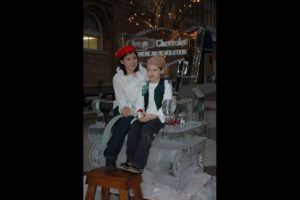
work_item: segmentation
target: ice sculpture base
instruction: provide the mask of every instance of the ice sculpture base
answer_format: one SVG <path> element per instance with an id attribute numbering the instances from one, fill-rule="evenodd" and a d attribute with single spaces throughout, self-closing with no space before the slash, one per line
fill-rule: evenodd
<path id="1" fill-rule="evenodd" d="M 186 172 L 194 172 L 191 174 L 194 174 L 203 172 L 203 159 L 206 137 L 202 136 L 206 134 L 206 122 L 199 123 L 187 123 L 183 126 L 179 127 L 172 126 L 163 128 L 153 141 L 149 154 L 147 164 L 144 169 L 154 174 L 154 179 L 171 187 L 177 190 L 183 188 L 184 184 L 184 180 L 187 176 Z M 107 147 L 101 144 L 101 128 L 98 129 L 98 137 L 94 137 L 96 141 L 94 141 L 90 151 L 90 162 L 93 167 L 105 166 L 105 159 L 103 155 L 103 151 Z M 117 166 L 126 161 L 126 137 L 124 144 L 118 157 Z M 93 132 L 89 133 L 93 135 Z M 96 126 L 91 128 L 98 127 Z"/>

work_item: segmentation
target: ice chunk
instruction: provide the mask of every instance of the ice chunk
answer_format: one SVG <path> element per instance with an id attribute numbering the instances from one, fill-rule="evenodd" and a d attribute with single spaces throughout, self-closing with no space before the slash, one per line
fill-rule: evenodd
<path id="1" fill-rule="evenodd" d="M 103 122 L 96 122 L 96 123 L 89 126 L 89 135 L 88 133 L 89 139 L 89 143 L 96 143 L 100 141 L 101 141 L 103 132 L 105 127 L 105 123 Z"/>

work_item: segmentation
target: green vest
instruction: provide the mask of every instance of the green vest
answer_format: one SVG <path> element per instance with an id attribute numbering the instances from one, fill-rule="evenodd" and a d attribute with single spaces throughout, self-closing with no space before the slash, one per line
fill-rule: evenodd
<path id="1" fill-rule="evenodd" d="M 163 97 L 165 88 L 164 81 L 163 79 L 160 79 L 160 81 L 156 87 L 154 91 L 154 99 L 156 106 L 157 110 L 159 110 L 161 108 L 162 104 Z M 149 86 L 148 89 L 144 96 L 144 99 L 145 111 L 147 110 L 149 99 Z M 149 85 L 149 81 L 147 84 Z"/>

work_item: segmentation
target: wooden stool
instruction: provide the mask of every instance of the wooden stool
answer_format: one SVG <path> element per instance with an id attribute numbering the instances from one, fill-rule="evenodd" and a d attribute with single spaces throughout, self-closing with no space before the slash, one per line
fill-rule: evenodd
<path id="1" fill-rule="evenodd" d="M 137 174 L 129 172 L 119 169 L 116 171 L 107 171 L 104 166 L 100 168 L 92 169 L 86 173 L 87 177 L 86 180 L 86 184 L 88 184 L 85 200 L 94 200 L 94 198 L 97 186 L 102 187 L 101 196 L 101 200 L 109 200 L 110 192 L 110 188 L 114 188 L 119 189 L 120 200 L 128 200 L 129 193 L 129 189 L 133 189 L 134 200 L 143 200 L 143 197 L 141 189 L 140 184 L 142 180 L 141 174 Z"/>

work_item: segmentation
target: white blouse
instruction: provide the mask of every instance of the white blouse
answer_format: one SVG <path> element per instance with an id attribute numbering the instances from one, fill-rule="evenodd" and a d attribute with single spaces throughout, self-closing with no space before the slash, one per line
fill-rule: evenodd
<path id="1" fill-rule="evenodd" d="M 149 97 L 148 106 L 146 112 L 146 113 L 150 114 L 154 114 L 159 116 L 160 121 L 163 123 L 165 122 L 165 117 L 161 107 L 158 111 L 154 100 L 154 91 L 158 83 L 149 83 Z M 163 100 L 168 99 L 172 99 L 172 87 L 168 80 L 165 80 L 164 82 L 165 88 L 164 93 Z M 145 110 L 144 101 L 144 96 L 142 96 L 142 88 L 145 84 L 145 83 L 140 87 L 139 92 L 139 94 L 136 107 L 138 109 L 136 110 L 141 109 Z"/>
<path id="2" fill-rule="evenodd" d="M 131 75 L 124 75 L 123 69 L 122 71 L 119 66 L 117 69 L 117 73 L 114 75 L 113 80 L 113 87 L 115 95 L 116 100 L 114 101 L 113 108 L 119 106 L 119 111 L 120 113 L 123 108 L 123 107 L 127 106 L 130 108 L 136 109 L 135 107 L 137 99 L 138 94 L 138 90 L 143 83 L 148 80 L 147 79 L 147 72 L 145 68 L 140 64 L 139 65 L 139 71 L 136 72 L 135 76 Z"/>

